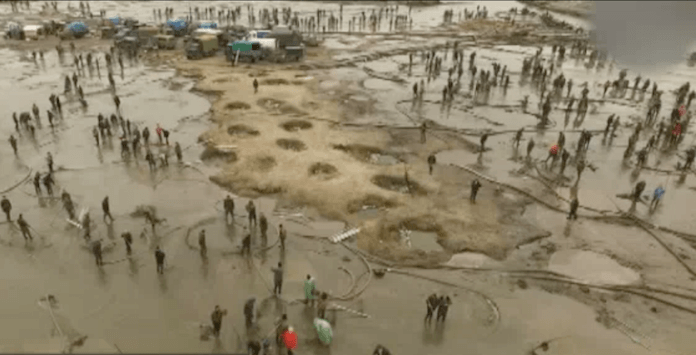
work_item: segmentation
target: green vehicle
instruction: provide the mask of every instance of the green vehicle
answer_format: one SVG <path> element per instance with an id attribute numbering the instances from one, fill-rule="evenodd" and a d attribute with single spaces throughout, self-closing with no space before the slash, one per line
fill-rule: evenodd
<path id="1" fill-rule="evenodd" d="M 241 60 L 249 60 L 253 63 L 263 58 L 263 52 L 260 43 L 256 42 L 246 41 L 237 41 L 228 45 L 227 50 L 227 56 L 228 60 L 233 61 L 237 58 Z"/>

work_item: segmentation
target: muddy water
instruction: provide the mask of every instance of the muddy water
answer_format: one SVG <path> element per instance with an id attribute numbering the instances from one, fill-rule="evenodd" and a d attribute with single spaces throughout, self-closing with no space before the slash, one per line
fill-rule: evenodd
<path id="1" fill-rule="evenodd" d="M 283 294 L 288 299 L 301 298 L 302 280 L 307 273 L 318 276 L 318 287 L 340 295 L 349 286 L 347 276 L 337 268 L 340 259 L 357 276 L 364 270 L 356 257 L 320 239 L 344 228 L 340 222 L 308 221 L 274 215 L 275 201 L 265 198 L 256 204 L 270 219 L 272 226 L 285 223 L 291 230 L 287 256 L 274 248 L 252 262 L 236 257 L 222 257 L 222 251 L 237 250 L 243 233 L 245 199 L 237 199 L 238 226 L 230 229 L 220 222 L 220 200 L 225 193 L 206 182 L 213 170 L 195 163 L 196 169 L 173 166 L 150 175 L 144 163 L 121 164 L 116 141 L 113 148 L 96 149 L 90 132 L 98 113 L 111 113 L 114 109 L 104 80 L 81 78 L 90 106 L 84 113 L 73 100 L 61 97 L 67 119 L 54 135 L 46 127 L 38 130 L 38 147 L 23 136 L 20 140 L 20 158 L 14 159 L 7 149 L 0 150 L 1 186 L 11 186 L 33 168 L 45 171 L 43 156 L 50 150 L 61 170 L 55 175 L 59 185 L 66 188 L 81 206 L 91 207 L 98 226 L 94 235 L 116 245 L 104 256 L 107 265 L 98 272 L 89 253 L 82 248 L 76 229 L 67 227 L 61 206 L 47 202 L 42 205 L 34 198 L 32 185 L 24 185 L 8 194 L 16 212 L 22 212 L 39 236 L 35 248 L 24 248 L 21 235 L 7 224 L 0 225 L 0 255 L 3 259 L 0 314 L 13 321 L 0 332 L 0 342 L 12 349 L 49 334 L 49 316 L 36 306 L 36 299 L 48 292 L 56 295 L 74 327 L 92 337 L 108 339 L 126 352 L 229 352 L 241 350 L 238 334 L 246 336 L 241 314 L 242 303 L 252 294 L 263 298 L 261 324 L 267 329 L 283 307 L 267 297 L 271 265 L 282 259 L 288 267 Z M 369 353 L 377 342 L 387 343 L 395 354 L 452 353 L 465 348 L 477 353 L 506 354 L 521 352 L 536 341 L 573 334 L 551 345 L 550 354 L 588 353 L 610 349 L 612 354 L 645 354 L 645 350 L 617 331 L 608 331 L 594 320 L 592 309 L 567 298 L 536 291 L 516 291 L 511 298 L 506 286 L 487 285 L 496 296 L 504 321 L 495 327 L 488 323 L 492 312 L 482 298 L 459 289 L 442 288 L 399 275 L 390 275 L 370 285 L 361 308 L 374 317 L 369 320 L 340 315 L 331 354 Z M 409 82 L 408 86 L 369 77 L 360 67 L 333 70 L 325 89 L 339 87 L 341 80 L 364 79 L 365 94 L 355 98 L 375 97 L 386 114 L 363 118 L 368 122 L 384 121 L 404 126 L 425 117 L 448 127 L 503 130 L 532 126 L 536 118 L 513 108 L 525 95 L 530 95 L 530 113 L 535 113 L 535 92 L 526 86 L 518 87 L 517 74 L 524 54 L 534 49 L 504 46 L 480 49 L 479 67 L 488 66 L 492 58 L 510 66 L 512 88 L 492 93 L 488 106 L 472 106 L 463 101 L 444 111 L 437 102 L 446 79 L 441 76 L 429 84 L 424 107 L 412 108 L 399 102 L 410 99 L 410 84 L 425 77 L 418 63 L 410 78 L 404 70 L 406 55 L 376 62 L 368 67 L 379 74 L 398 75 Z M 198 133 L 206 128 L 207 101 L 188 92 L 192 82 L 175 78 L 167 68 L 153 70 L 137 65 L 127 66 L 124 80 L 116 79 L 125 117 L 142 126 L 161 123 L 185 149 L 185 161 L 196 162 L 200 149 L 194 144 Z M 0 91 L 11 105 L 2 105 L 2 117 L 9 118 L 12 111 L 29 110 L 35 100 L 42 109 L 43 121 L 49 93 L 62 91 L 62 76 L 72 71 L 57 65 L 56 57 L 46 56 L 46 68 L 18 58 L 18 53 L 0 51 L 3 78 Z M 587 173 L 581 183 L 580 200 L 591 200 L 583 192 L 612 194 L 631 179 L 616 163 L 620 149 L 606 149 L 595 136 L 589 153 L 601 168 L 595 173 Z M 437 157 L 440 163 L 480 165 L 492 176 L 509 178 L 509 171 L 520 165 L 508 160 L 513 154 L 507 134 L 489 138 L 490 151 L 483 154 L 480 164 L 476 155 L 463 151 Z M 423 299 L 435 289 L 454 295 L 446 327 L 421 328 Z M 688 192 L 682 186 L 681 193 L 669 193 L 655 218 L 688 229 Z M 314 346 L 309 312 L 298 306 L 288 307 L 288 314 L 300 334 L 302 352 L 324 354 L 329 349 Z M 198 323 L 207 323 L 215 303 L 229 309 L 220 343 L 198 341 Z M 186 227 L 217 216 L 218 220 L 205 224 L 210 247 L 206 262 L 185 243 Z M 157 3 L 93 2 L 93 12 L 105 7 L 112 14 L 132 15 L 147 20 Z M 137 204 L 153 204 L 167 221 L 153 238 L 142 221 L 127 216 Z M 476 7 L 481 1 L 415 9 L 414 28 L 427 28 L 438 22 L 444 8 Z M 583 127 L 601 127 L 607 113 L 616 110 L 625 118 L 634 108 L 607 104 L 585 120 Z M 587 78 L 600 83 L 607 77 L 568 61 L 562 69 L 578 84 Z M 108 193 L 116 220 L 113 231 L 100 223 L 99 202 Z M 163 277 L 156 276 L 151 250 L 158 244 L 167 252 L 168 268 Z M 134 259 L 128 261 L 118 234 L 127 229 L 136 235 Z M 542 147 L 552 143 L 557 132 L 527 133 Z M 457 255 L 455 262 L 486 266 L 488 261 L 476 255 Z M 273 5 L 298 7 L 308 15 L 324 4 L 287 2 Z M 416 239 L 422 249 L 438 248 L 434 235 L 426 233 Z M 501 2 L 486 2 L 490 12 L 520 4 Z M 671 73 L 663 85 L 678 86 L 685 77 Z M 344 6 L 346 17 L 369 5 L 353 4 Z M 6 137 L 13 129 L 10 119 L 2 119 L 0 129 Z M 187 11 L 188 3 L 173 3 L 177 17 Z M 461 277 L 430 271 L 429 275 L 461 281 Z M 599 273 L 619 269 L 613 264 L 592 269 Z M 558 131 L 563 114 L 557 110 L 552 115 Z M 539 213 L 539 223 L 560 217 Z M 275 242 L 276 231 L 271 227 L 269 243 Z M 568 141 L 572 143 L 578 136 L 569 132 Z M 649 187 L 661 178 L 655 173 Z M 590 263 L 602 258 L 592 255 Z"/>

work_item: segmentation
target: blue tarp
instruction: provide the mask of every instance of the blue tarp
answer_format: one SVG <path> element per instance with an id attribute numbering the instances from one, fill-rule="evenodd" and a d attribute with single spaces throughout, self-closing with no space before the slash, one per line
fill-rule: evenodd
<path id="1" fill-rule="evenodd" d="M 186 29 L 188 25 L 186 21 L 182 19 L 177 19 L 173 20 L 169 19 L 171 20 L 167 20 L 166 24 L 171 27 L 174 31 L 179 31 L 184 30 Z"/>
<path id="2" fill-rule="evenodd" d="M 257 31 L 257 38 L 261 39 L 262 38 L 267 38 L 267 37 L 270 33 L 270 31 Z"/>
<path id="3" fill-rule="evenodd" d="M 199 24 L 198 28 L 205 29 L 217 29 L 218 26 L 217 23 L 211 22 L 204 22 Z"/>
<path id="4" fill-rule="evenodd" d="M 66 29 L 76 35 L 85 34 L 88 32 L 88 28 L 86 24 L 82 22 L 74 22 L 67 25 L 66 24 Z"/>
<path id="5" fill-rule="evenodd" d="M 119 25 L 121 21 L 120 17 L 110 17 L 109 19 L 113 24 L 117 26 L 118 25 Z"/>

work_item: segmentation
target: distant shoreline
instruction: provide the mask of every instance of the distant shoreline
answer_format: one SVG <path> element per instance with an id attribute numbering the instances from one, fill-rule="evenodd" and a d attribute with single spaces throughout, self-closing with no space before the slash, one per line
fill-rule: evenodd
<path id="1" fill-rule="evenodd" d="M 592 15 L 594 6 L 592 1 L 548 1 L 526 0 L 518 0 L 519 2 L 531 7 L 550 11 L 583 19 L 587 19 Z"/>

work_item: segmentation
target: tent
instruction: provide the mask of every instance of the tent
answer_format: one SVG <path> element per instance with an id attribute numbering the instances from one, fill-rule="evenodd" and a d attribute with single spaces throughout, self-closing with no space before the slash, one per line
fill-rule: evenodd
<path id="1" fill-rule="evenodd" d="M 87 25 L 83 22 L 73 22 L 69 24 L 66 25 L 65 29 L 68 31 L 72 33 L 75 38 L 78 38 L 83 36 L 89 32 Z"/>
<path id="2" fill-rule="evenodd" d="M 328 346 L 331 343 L 333 335 L 331 326 L 329 322 L 323 319 L 315 318 L 314 321 L 314 326 L 317 331 L 318 336 L 321 342 Z"/>
<path id="3" fill-rule="evenodd" d="M 107 19 L 112 22 L 115 26 L 119 25 L 121 21 L 120 17 L 111 17 Z"/>

